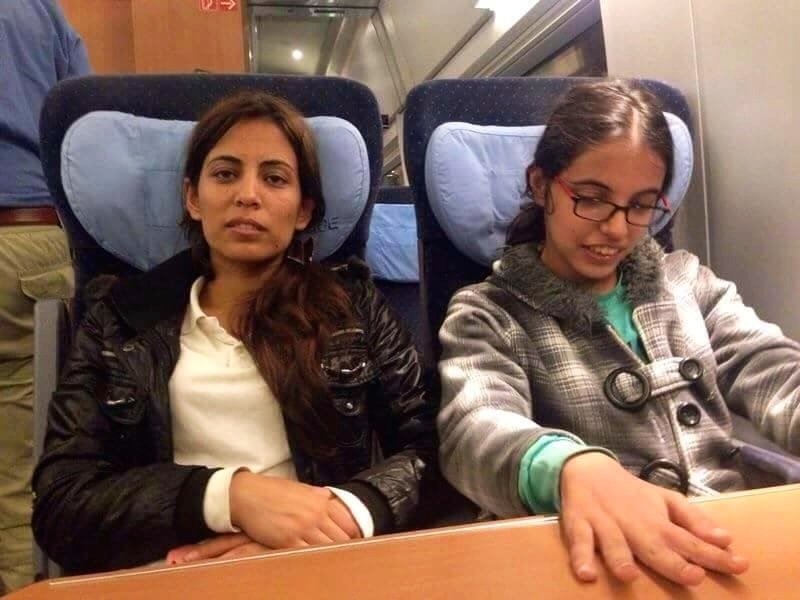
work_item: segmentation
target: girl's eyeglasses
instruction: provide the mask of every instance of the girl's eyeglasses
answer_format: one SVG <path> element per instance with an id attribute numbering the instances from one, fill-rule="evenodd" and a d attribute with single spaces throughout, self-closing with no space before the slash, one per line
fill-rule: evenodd
<path id="1" fill-rule="evenodd" d="M 618 211 L 622 211 L 625 215 L 626 221 L 633 226 L 647 227 L 664 215 L 670 212 L 668 201 L 663 194 L 652 195 L 647 198 L 634 199 L 628 206 L 619 205 L 609 201 L 586 195 L 577 194 L 570 187 L 559 175 L 554 178 L 574 204 L 574 214 L 579 217 L 596 222 L 602 222 L 608 220 Z M 664 206 L 659 206 L 660 202 Z"/>

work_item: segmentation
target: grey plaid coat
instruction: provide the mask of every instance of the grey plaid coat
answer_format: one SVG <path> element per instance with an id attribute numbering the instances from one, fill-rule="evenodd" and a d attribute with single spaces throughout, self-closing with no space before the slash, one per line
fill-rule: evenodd
<path id="1" fill-rule="evenodd" d="M 779 327 L 762 321 L 743 303 L 733 284 L 719 279 L 694 256 L 682 251 L 667 255 L 650 239 L 639 245 L 619 267 L 633 313 L 633 319 L 650 362 L 642 362 L 607 324 L 592 294 L 556 277 L 541 263 L 534 246 L 526 243 L 508 249 L 485 282 L 464 288 L 452 298 L 440 335 L 444 353 L 439 365 L 442 387 L 442 407 L 438 418 L 442 470 L 454 486 L 486 510 L 500 516 L 519 516 L 528 512 L 518 496 L 518 467 L 525 450 L 540 436 L 554 431 L 612 451 L 626 468 L 638 475 L 645 464 L 664 458 L 680 466 L 689 478 L 689 494 L 738 489 L 746 485 L 731 443 L 731 410 L 749 418 L 762 433 L 796 455 L 800 452 L 800 345 L 784 337 Z M 674 485 L 678 478 L 669 470 L 657 470 L 651 482 Z M 636 411 L 629 404 L 646 398 L 646 402 Z"/>

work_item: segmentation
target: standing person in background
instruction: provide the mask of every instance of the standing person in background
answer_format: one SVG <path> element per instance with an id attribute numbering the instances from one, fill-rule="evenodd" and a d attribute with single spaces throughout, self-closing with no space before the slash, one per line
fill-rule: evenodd
<path id="1" fill-rule="evenodd" d="M 39 116 L 46 94 L 60 80 L 89 73 L 88 55 L 81 39 L 67 22 L 54 0 L 3 0 L 0 4 L 0 589 L 10 591 L 32 581 L 31 514 L 30 476 L 32 467 L 33 309 L 36 300 L 47 298 L 67 298 L 72 294 L 73 276 L 66 239 L 53 208 L 39 158 Z"/>

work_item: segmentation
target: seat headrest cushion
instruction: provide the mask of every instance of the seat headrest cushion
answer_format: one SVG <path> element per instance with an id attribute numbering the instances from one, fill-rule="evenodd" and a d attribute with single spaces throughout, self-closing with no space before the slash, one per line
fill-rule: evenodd
<path id="1" fill-rule="evenodd" d="M 182 216 L 182 170 L 187 142 L 194 122 L 160 120 L 111 111 L 98 111 L 84 115 L 71 125 L 63 140 L 61 169 L 62 183 L 71 208 L 82 225 L 102 248 L 143 271 L 151 268 L 188 246 L 179 223 Z M 317 147 L 326 209 L 323 221 L 315 232 L 315 260 L 323 260 L 335 252 L 348 237 L 359 220 L 367 204 L 370 189 L 368 156 L 364 141 L 357 129 L 347 121 L 336 117 L 320 116 L 307 119 Z"/>
<path id="2" fill-rule="evenodd" d="M 504 245 L 508 228 L 523 204 L 530 200 L 525 195 L 525 170 L 532 161 L 537 145 L 545 130 L 545 125 L 512 127 L 482 126 L 450 121 L 437 127 L 431 136 L 426 153 L 425 171 L 426 187 L 431 209 L 448 238 L 463 253 L 479 264 L 490 266 Z M 674 152 L 672 181 L 666 195 L 672 211 L 649 228 L 654 234 L 667 223 L 683 199 L 688 188 L 693 166 L 693 153 L 691 135 L 685 123 L 672 113 L 665 113 L 672 137 Z"/>

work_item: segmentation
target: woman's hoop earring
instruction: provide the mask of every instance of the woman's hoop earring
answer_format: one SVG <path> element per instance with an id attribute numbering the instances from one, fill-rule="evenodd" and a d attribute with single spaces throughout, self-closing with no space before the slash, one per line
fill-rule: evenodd
<path id="1" fill-rule="evenodd" d="M 292 241 L 287 251 L 286 258 L 304 266 L 312 262 L 313 258 L 314 244 L 314 239 L 310 236 L 297 236 Z"/>
<path id="2" fill-rule="evenodd" d="M 533 200 L 534 198 L 533 192 L 532 188 L 529 183 L 525 186 L 525 189 L 522 195 L 523 198 L 528 198 L 526 199 Z"/>

